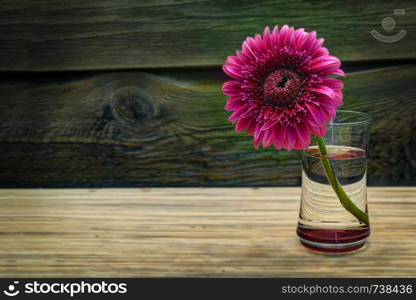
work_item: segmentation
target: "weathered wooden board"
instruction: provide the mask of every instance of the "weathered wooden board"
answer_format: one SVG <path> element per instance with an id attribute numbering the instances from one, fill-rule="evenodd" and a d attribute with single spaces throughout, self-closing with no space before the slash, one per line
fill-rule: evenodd
<path id="1" fill-rule="evenodd" d="M 189 277 L 411 277 L 416 277 L 416 243 L 414 237 L 416 226 L 416 188 L 369 188 L 368 197 L 372 233 L 366 248 L 355 254 L 331 257 L 309 253 L 300 246 L 295 233 L 299 208 L 300 188 L 271 188 L 251 189 L 245 188 L 188 189 L 114 189 L 92 190 L 88 189 L 54 190 L 0 190 L 0 277 L 66 277 L 70 276 L 123 277 L 139 276 L 154 277 L 168 276 Z"/>
<path id="2" fill-rule="evenodd" d="M 0 187 L 62 187 L 155 186 L 255 186 L 298 185 L 300 181 L 299 152 L 277 151 L 271 148 L 260 150 L 253 149 L 251 138 L 244 133 L 236 134 L 227 118 L 229 114 L 223 110 L 225 99 L 220 88 L 224 78 L 220 71 L 164 71 L 157 73 L 132 72 L 128 73 L 76 74 L 63 75 L 55 74 L 24 78 L 10 74 L 3 77 L 0 86 Z M 367 112 L 374 116 L 370 149 L 369 184 L 415 185 L 416 181 L 416 106 L 415 65 L 400 66 L 347 73 L 344 108 Z"/>
<path id="3" fill-rule="evenodd" d="M 287 24 L 297 27 L 304 27 L 310 31 L 315 30 L 326 39 L 326 44 L 333 53 L 346 60 L 416 59 L 416 5 L 414 0 L 376 1 L 309 1 L 305 0 L 287 1 L 281 0 L 201 1 L 197 0 L 97 1 L 74 0 L 70 1 L 25 1 L 5 0 L 0 7 L 0 70 L 30 70 L 34 71 L 63 70 L 107 69 L 178 66 L 206 66 L 219 65 L 240 46 L 246 36 L 261 32 L 266 25 Z M 402 40 L 394 43 L 383 43 L 373 38 L 369 32 L 374 29 L 387 36 L 395 35 L 402 29 L 408 33 Z M 393 31 L 382 30 L 381 22 L 386 17 L 393 17 L 397 23 Z M 394 15 L 394 9 L 405 9 L 405 15 Z"/>

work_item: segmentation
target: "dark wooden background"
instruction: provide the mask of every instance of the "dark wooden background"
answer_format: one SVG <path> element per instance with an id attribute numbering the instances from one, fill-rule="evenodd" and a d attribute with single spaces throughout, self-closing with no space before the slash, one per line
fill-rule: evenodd
<path id="1" fill-rule="evenodd" d="M 416 185 L 416 1 L 286 1 L 276 0 L 254 1 L 199 1 L 195 0 L 91 1 L 19 1 L 7 0 L 0 5 L 0 187 L 211 186 L 261 186 L 300 185 L 299 153 L 270 149 L 255 150 L 249 137 L 242 133 L 236 134 L 227 119 L 229 114 L 223 110 L 226 98 L 221 94 L 221 84 L 226 79 L 220 70 L 226 56 L 233 54 L 246 36 L 262 31 L 265 25 L 288 24 L 316 31 L 326 39 L 326 46 L 343 60 L 347 73 L 344 108 L 370 113 L 373 117 L 369 167 L 369 185 Z M 377 41 L 369 34 L 373 28 L 388 36 L 404 29 L 408 34 L 400 41 L 388 44 Z M 384 17 L 393 17 L 397 22 L 395 30 L 387 32 L 380 27 Z M 405 9 L 405 15 L 393 15 L 393 9 Z"/>

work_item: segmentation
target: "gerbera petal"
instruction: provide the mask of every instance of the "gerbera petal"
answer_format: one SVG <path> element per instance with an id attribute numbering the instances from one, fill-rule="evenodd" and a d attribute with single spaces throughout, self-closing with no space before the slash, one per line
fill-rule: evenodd
<path id="1" fill-rule="evenodd" d="M 325 122 L 323 113 L 322 112 L 319 107 L 318 107 L 311 103 L 307 103 L 305 104 L 309 111 L 311 116 L 315 123 L 315 126 L 321 126 Z"/>
<path id="2" fill-rule="evenodd" d="M 331 73 L 333 75 L 337 75 L 343 77 L 345 77 L 346 76 L 343 70 L 339 69 L 336 70 Z"/>
<path id="3" fill-rule="evenodd" d="M 239 50 L 237 50 L 236 53 L 239 58 L 243 63 L 244 64 L 249 64 L 252 60 L 251 56 L 246 55 L 243 51 Z"/>
<path id="4" fill-rule="evenodd" d="M 296 50 L 296 38 L 295 34 L 290 34 L 288 40 L 289 47 L 294 50 Z"/>
<path id="5" fill-rule="evenodd" d="M 277 24 L 274 28 L 272 33 L 271 36 L 272 47 L 276 47 L 276 49 L 279 45 L 279 28 Z"/>
<path id="6" fill-rule="evenodd" d="M 236 127 L 236 131 L 239 132 L 244 131 L 244 130 L 249 128 L 251 124 L 254 120 L 251 118 L 242 118 L 237 121 Z"/>
<path id="7" fill-rule="evenodd" d="M 326 126 L 324 125 L 316 125 L 316 123 L 314 123 L 312 119 L 308 118 L 306 120 L 305 118 L 307 129 L 316 135 L 321 137 L 326 135 Z"/>
<path id="8" fill-rule="evenodd" d="M 251 124 L 248 130 L 247 129 L 247 134 L 252 135 L 253 135 L 256 127 L 256 125 L 255 121 L 252 123 Z"/>
<path id="9" fill-rule="evenodd" d="M 236 110 L 242 106 L 244 105 L 244 103 L 241 99 L 240 97 L 230 97 L 227 101 L 225 108 L 225 110 L 231 111 L 235 111 Z"/>
<path id="10" fill-rule="evenodd" d="M 328 122 L 335 118 L 336 112 L 336 107 L 332 105 L 328 105 L 324 103 L 321 103 L 321 107 L 323 111 L 325 118 L 326 121 Z"/>
<path id="11" fill-rule="evenodd" d="M 311 141 L 310 133 L 309 132 L 306 126 L 302 123 L 295 126 L 295 127 L 297 135 L 303 146 L 301 147 L 303 148 L 309 145 Z"/>
<path id="12" fill-rule="evenodd" d="M 287 127 L 286 130 L 286 136 L 287 142 L 284 148 L 286 148 L 286 150 L 291 151 L 294 147 L 297 139 L 296 135 L 296 131 L 294 127 Z"/>
<path id="13" fill-rule="evenodd" d="M 342 103 L 342 97 L 336 92 L 340 92 L 339 91 L 335 91 L 332 89 L 324 85 L 323 85 L 318 88 L 310 88 L 310 92 L 311 90 L 314 94 L 318 96 L 317 98 L 320 99 L 324 98 L 328 98 L 336 104 L 339 105 L 343 104 Z"/>
<path id="14" fill-rule="evenodd" d="M 253 113 L 255 109 L 253 106 L 249 106 L 251 107 L 246 111 L 240 115 L 240 118 L 244 118 L 252 116 Z"/>
<path id="15" fill-rule="evenodd" d="M 280 45 L 287 45 L 289 44 L 290 34 L 290 30 L 289 26 L 285 25 L 281 28 L 279 35 L 279 39 Z"/>
<path id="16" fill-rule="evenodd" d="M 265 131 L 264 130 L 263 143 L 263 147 L 268 147 L 272 145 L 273 141 L 273 129 L 271 128 Z"/>
<path id="17" fill-rule="evenodd" d="M 261 132 L 259 136 L 256 138 L 254 138 L 254 142 L 253 143 L 255 148 L 257 148 L 261 145 L 263 138 L 263 136 L 264 132 Z"/>
<path id="18" fill-rule="evenodd" d="M 303 50 L 307 51 L 309 55 L 311 54 L 310 50 L 316 39 L 316 33 L 317 32 L 313 31 L 309 33 L 308 34 L 305 41 L 302 46 L 299 50 Z"/>
<path id="19" fill-rule="evenodd" d="M 235 79 L 242 79 L 243 76 L 241 72 L 234 67 L 232 67 L 228 65 L 224 65 L 223 67 L 223 71 L 229 76 Z"/>
<path id="20" fill-rule="evenodd" d="M 237 67 L 235 68 L 240 68 L 243 64 L 242 60 L 237 56 L 229 56 L 227 59 L 227 60 L 226 64 L 230 66 Z"/>
<path id="21" fill-rule="evenodd" d="M 312 43 L 311 48 L 310 46 L 309 53 L 312 55 L 317 50 L 321 47 L 324 42 L 324 39 L 322 38 L 319 38 L 315 39 Z"/>
<path id="22" fill-rule="evenodd" d="M 228 81 L 223 84 L 223 90 L 230 89 L 240 89 L 241 87 L 241 82 L 237 81 Z"/>
<path id="23" fill-rule="evenodd" d="M 332 99 L 324 96 L 321 96 L 319 100 L 319 103 L 320 107 L 326 106 L 331 107 L 333 107 L 335 109 L 341 106 L 342 105 L 342 101 L 341 103 L 338 103 Z"/>
<path id="24" fill-rule="evenodd" d="M 263 40 L 265 49 L 270 49 L 272 46 L 272 42 L 271 37 L 270 30 L 269 26 L 266 26 L 263 33 Z"/>
<path id="25" fill-rule="evenodd" d="M 311 63 L 310 69 L 315 72 L 318 73 L 331 74 L 340 67 L 341 63 L 340 63 L 339 59 L 333 56 L 327 56 L 325 57 L 319 57 L 313 60 Z"/>
<path id="26" fill-rule="evenodd" d="M 298 50 L 300 50 L 305 42 L 308 36 L 308 34 L 304 32 L 304 30 L 305 29 L 301 28 L 295 31 L 295 43 L 292 45 L 291 45 L 293 49 Z"/>
<path id="27" fill-rule="evenodd" d="M 325 136 L 326 132 L 326 127 L 324 126 L 317 127 L 311 126 L 308 124 L 308 130 L 312 131 L 311 132 L 317 136 L 321 137 Z"/>
<path id="28" fill-rule="evenodd" d="M 233 122 L 234 122 L 240 119 L 240 115 L 244 113 L 249 107 L 249 105 L 245 104 L 233 112 L 229 118 L 227 119 L 229 120 Z"/>
<path id="29" fill-rule="evenodd" d="M 268 120 L 270 121 L 265 122 L 261 129 L 263 131 L 267 130 L 274 126 L 276 123 L 276 121 L 272 120 Z"/>
<path id="30" fill-rule="evenodd" d="M 255 60 L 257 57 L 255 53 L 255 49 L 251 49 L 252 46 L 249 45 L 250 41 L 250 39 L 252 40 L 252 38 L 251 38 L 247 38 L 245 42 L 243 44 L 242 49 L 243 53 L 250 57 L 250 58 Z"/>
<path id="31" fill-rule="evenodd" d="M 256 140 L 264 133 L 261 130 L 261 128 L 263 124 L 261 123 L 257 123 L 254 131 L 254 139 Z"/>
<path id="32" fill-rule="evenodd" d="M 241 83 L 237 81 L 228 81 L 224 83 L 222 89 L 224 94 L 228 95 L 229 96 L 239 96 L 241 92 Z"/>
<path id="33" fill-rule="evenodd" d="M 323 47 L 319 47 L 321 48 L 317 48 L 311 55 L 312 58 L 314 59 L 321 56 L 329 56 L 329 52 L 327 48 Z"/>
<path id="34" fill-rule="evenodd" d="M 285 129 L 281 126 L 275 126 L 273 129 L 273 143 L 276 149 L 281 150 L 286 141 L 286 134 Z"/>
<path id="35" fill-rule="evenodd" d="M 339 90 L 343 89 L 344 86 L 342 81 L 334 78 L 325 78 L 322 80 L 322 84 L 334 90 Z"/>
<path id="36" fill-rule="evenodd" d="M 342 90 L 335 90 L 334 92 L 337 98 L 337 102 L 341 105 L 343 104 L 343 94 Z"/>
<path id="37" fill-rule="evenodd" d="M 264 53 L 266 48 L 264 47 L 264 43 L 262 37 L 258 34 L 255 35 L 255 40 L 256 48 L 259 53 Z"/>
<path id="38" fill-rule="evenodd" d="M 304 145 L 300 139 L 298 135 L 296 141 L 296 142 L 293 149 L 296 150 L 301 150 L 306 148 L 308 147 Z"/>

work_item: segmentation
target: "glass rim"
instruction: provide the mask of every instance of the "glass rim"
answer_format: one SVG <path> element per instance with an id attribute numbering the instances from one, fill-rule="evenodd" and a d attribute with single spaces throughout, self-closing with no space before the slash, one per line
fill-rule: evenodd
<path id="1" fill-rule="evenodd" d="M 372 119 L 371 115 L 367 114 L 367 113 L 349 110 L 337 110 L 335 118 L 327 125 L 332 126 L 332 125 L 336 126 L 338 126 L 351 125 L 349 126 L 356 125 L 361 125 L 371 123 Z M 339 113 L 358 116 L 359 120 L 355 121 L 346 121 L 344 122 L 340 121 L 336 121 L 336 120 L 338 113 Z"/>

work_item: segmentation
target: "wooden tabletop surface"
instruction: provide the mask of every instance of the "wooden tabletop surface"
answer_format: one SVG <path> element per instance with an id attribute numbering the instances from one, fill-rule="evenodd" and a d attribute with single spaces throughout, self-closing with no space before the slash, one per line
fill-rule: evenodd
<path id="1" fill-rule="evenodd" d="M 368 190 L 372 233 L 366 248 L 352 255 L 327 256 L 310 253 L 299 246 L 295 231 L 299 206 L 300 188 L 168 188 L 146 189 L 50 189 L 0 190 L 0 276 L 5 277 L 79 277 L 83 276 L 148 277 L 174 276 L 183 277 L 398 277 L 416 277 L 416 188 L 375 187 Z"/>

